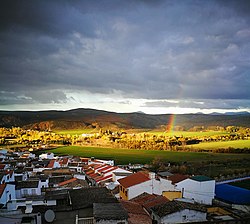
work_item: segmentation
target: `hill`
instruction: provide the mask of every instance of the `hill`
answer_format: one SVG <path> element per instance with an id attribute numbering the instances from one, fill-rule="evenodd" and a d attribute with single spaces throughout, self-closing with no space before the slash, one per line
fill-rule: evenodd
<path id="1" fill-rule="evenodd" d="M 172 115 L 169 114 L 155 115 L 144 114 L 139 112 L 133 113 L 117 113 L 91 109 L 73 109 L 75 110 L 61 111 L 57 111 L 53 110 L 49 111 L 0 111 L 0 127 L 8 127 L 17 126 L 26 128 L 47 129 L 67 129 L 90 128 L 121 128 L 125 129 L 132 128 L 136 128 L 153 129 L 167 126 Z M 175 115 L 175 125 L 189 129 L 195 126 L 202 126 L 206 127 L 213 126 L 220 126 L 224 127 L 229 126 L 235 126 L 250 127 L 250 114 L 230 115 L 217 115 L 195 114 L 185 114 L 179 115 Z"/>

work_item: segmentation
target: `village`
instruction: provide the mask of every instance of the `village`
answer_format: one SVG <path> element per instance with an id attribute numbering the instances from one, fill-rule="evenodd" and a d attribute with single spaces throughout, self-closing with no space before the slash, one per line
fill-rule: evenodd
<path id="1" fill-rule="evenodd" d="M 47 223 L 71 223 L 78 224 L 103 223 L 126 224 L 173 223 L 250 223 L 250 190 L 232 186 L 227 184 L 236 180 L 229 180 L 222 182 L 218 182 L 208 176 L 193 176 L 165 171 L 156 173 L 151 172 L 141 164 L 116 165 L 114 160 L 104 160 L 97 158 L 86 158 L 70 156 L 57 156 L 52 153 L 43 153 L 38 156 L 28 151 L 18 152 L 2 149 L 0 153 L 0 223 L 28 223 L 36 224 Z M 249 175 L 241 179 L 250 179 Z"/>

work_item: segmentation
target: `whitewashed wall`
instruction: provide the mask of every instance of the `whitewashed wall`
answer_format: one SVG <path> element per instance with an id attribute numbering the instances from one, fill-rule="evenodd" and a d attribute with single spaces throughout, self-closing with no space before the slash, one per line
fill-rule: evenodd
<path id="1" fill-rule="evenodd" d="M 203 181 L 201 182 L 190 179 L 186 179 L 176 184 L 176 189 L 180 190 L 181 192 L 183 189 L 183 197 L 185 198 L 192 199 L 196 202 L 198 203 L 211 205 L 214 198 L 215 192 L 215 180 L 207 181 Z"/>

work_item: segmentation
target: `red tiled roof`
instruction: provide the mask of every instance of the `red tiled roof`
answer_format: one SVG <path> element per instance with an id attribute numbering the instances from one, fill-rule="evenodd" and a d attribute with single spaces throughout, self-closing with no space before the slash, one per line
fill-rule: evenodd
<path id="1" fill-rule="evenodd" d="M 65 164 L 67 164 L 69 159 L 67 158 L 63 158 L 62 163 L 63 164 L 67 165 Z"/>
<path id="2" fill-rule="evenodd" d="M 94 179 L 95 178 L 101 176 L 97 173 L 93 173 L 89 175 L 88 176 Z"/>
<path id="3" fill-rule="evenodd" d="M 86 175 L 90 175 L 90 174 L 94 173 L 94 170 L 90 170 L 86 172 Z"/>
<path id="4" fill-rule="evenodd" d="M 6 165 L 4 164 L 0 164 L 0 169 L 4 169 Z"/>
<path id="5" fill-rule="evenodd" d="M 106 167 L 108 165 L 104 164 L 100 164 L 102 165 L 97 165 L 94 169 L 98 171 Z"/>
<path id="6" fill-rule="evenodd" d="M 169 201 L 166 197 L 159 195 L 157 196 L 152 200 L 148 201 L 147 201 L 143 203 L 143 208 L 144 206 L 147 210 L 151 210 L 149 209 L 151 208 L 158 205 L 165 204 L 166 202 L 170 202 Z"/>
<path id="7" fill-rule="evenodd" d="M 171 180 L 173 185 L 174 184 L 175 184 L 188 178 L 188 175 L 179 174 L 175 174 L 173 175 L 168 177 L 168 180 Z"/>
<path id="8" fill-rule="evenodd" d="M 145 192 L 132 199 L 130 200 L 137 203 L 138 203 L 142 205 L 144 202 L 152 200 L 157 196 L 154 194 L 150 194 Z"/>
<path id="9" fill-rule="evenodd" d="M 81 158 L 81 162 L 85 162 L 85 163 L 89 161 L 89 158 Z"/>
<path id="10" fill-rule="evenodd" d="M 101 172 L 112 168 L 112 166 L 108 165 L 106 165 L 100 169 L 98 169 L 98 172 Z"/>
<path id="11" fill-rule="evenodd" d="M 130 224 L 151 224 L 152 222 L 150 217 L 143 208 L 140 204 L 134 202 L 121 200 L 122 201 L 120 201 L 123 207 L 128 213 L 129 217 L 128 220 Z"/>
<path id="12" fill-rule="evenodd" d="M 141 205 L 138 203 L 132 201 L 122 200 L 120 201 L 122 205 L 126 210 L 128 213 L 139 214 L 147 214 L 143 208 L 142 205 Z"/>
<path id="13" fill-rule="evenodd" d="M 96 182 L 99 183 L 103 181 L 105 181 L 111 179 L 112 179 L 112 174 L 104 177 L 102 177 L 98 179 L 96 179 Z"/>
<path id="14" fill-rule="evenodd" d="M 149 211 L 152 207 L 164 204 L 169 201 L 166 197 L 159 195 L 157 195 L 153 194 L 153 195 L 146 193 L 144 193 L 131 200 L 132 201 L 140 204 Z"/>
<path id="15" fill-rule="evenodd" d="M 4 184 L 0 184 L 0 197 L 1 197 L 5 189 L 6 185 L 5 182 Z"/>
<path id="16" fill-rule="evenodd" d="M 49 165 L 48 163 L 47 168 L 53 168 L 54 166 L 55 160 L 50 160 Z"/>
<path id="17" fill-rule="evenodd" d="M 142 183 L 150 180 L 150 178 L 143 173 L 142 172 L 138 172 L 138 173 L 133 174 L 124 178 L 118 180 L 119 183 L 125 188 L 126 188 Z"/>
<path id="18" fill-rule="evenodd" d="M 77 180 L 77 178 L 73 178 L 62 182 L 58 184 L 58 186 L 62 186 L 73 182 Z"/>
<path id="19" fill-rule="evenodd" d="M 102 172 L 103 174 L 108 173 L 117 169 L 119 168 L 117 167 L 113 167 L 110 169 L 106 170 Z"/>

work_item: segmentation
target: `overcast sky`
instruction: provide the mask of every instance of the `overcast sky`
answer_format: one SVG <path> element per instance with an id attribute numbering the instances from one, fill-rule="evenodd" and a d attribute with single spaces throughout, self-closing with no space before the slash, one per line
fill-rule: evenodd
<path id="1" fill-rule="evenodd" d="M 74 108 L 92 108 L 120 112 L 128 112 L 141 111 L 148 113 L 174 113 L 244 111 L 250 111 L 250 1 L 210 0 L 206 1 L 180 0 L 176 1 L 158 0 L 67 0 L 0 0 L 0 110 L 64 110 Z"/>

